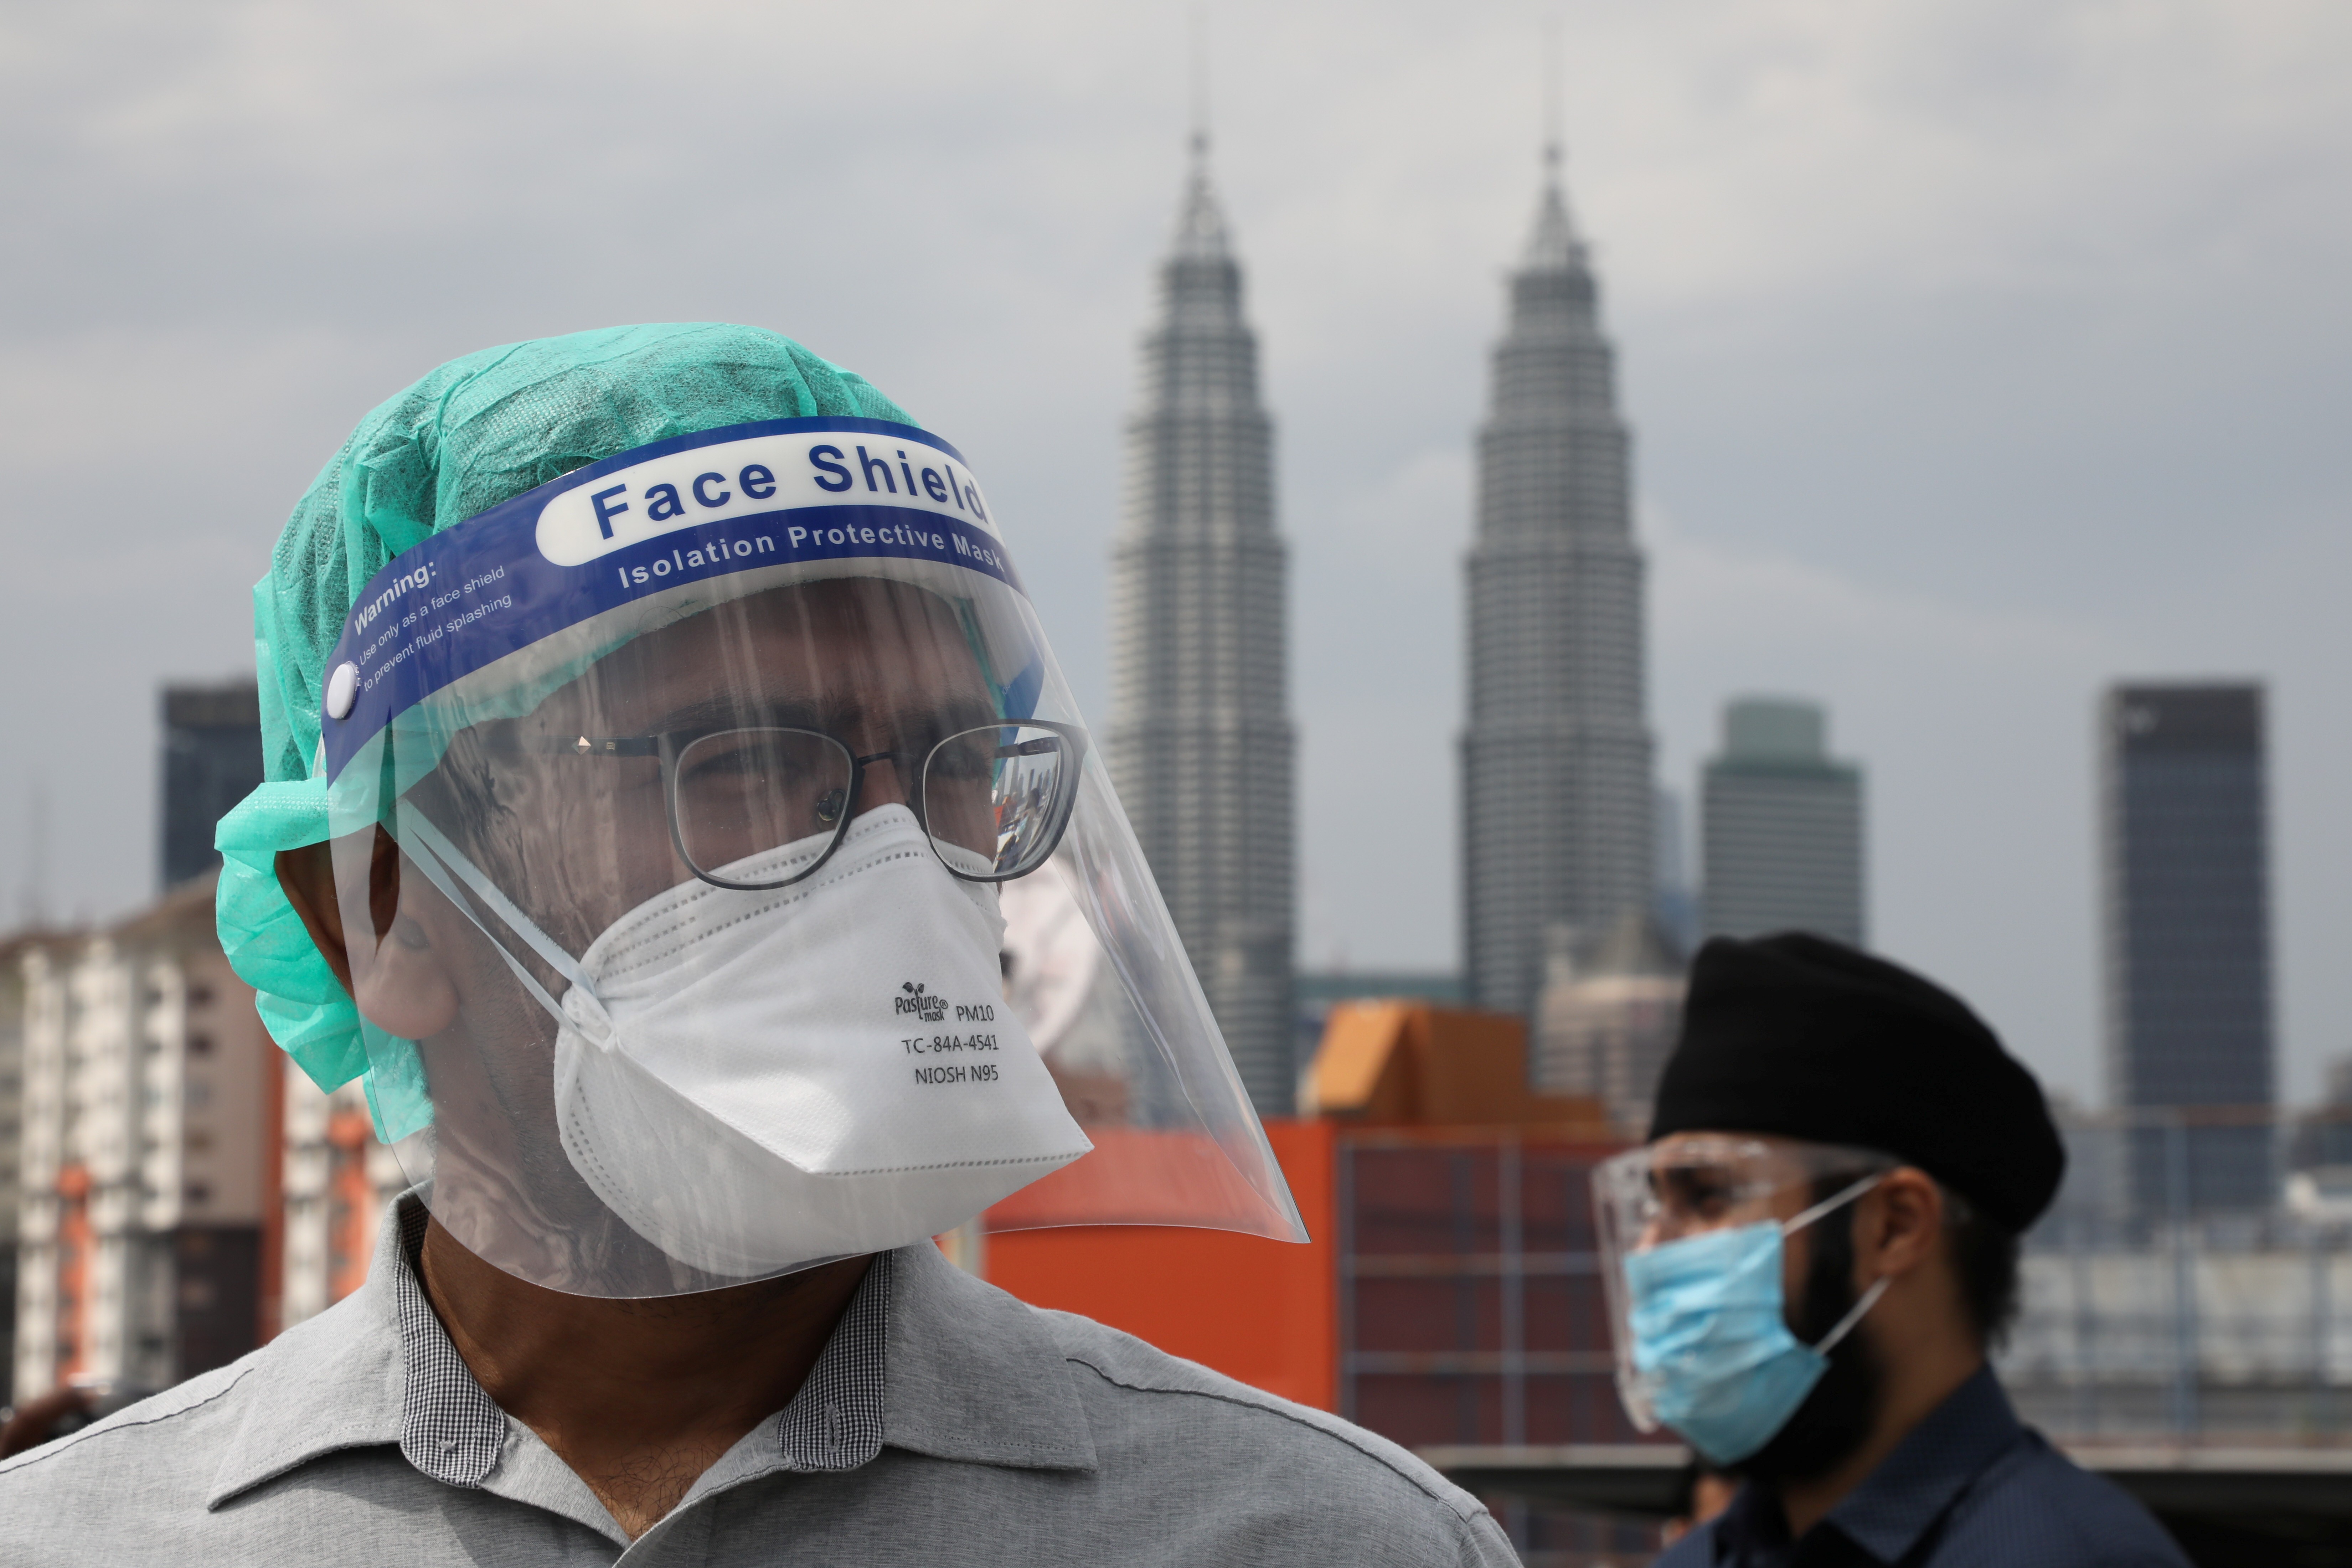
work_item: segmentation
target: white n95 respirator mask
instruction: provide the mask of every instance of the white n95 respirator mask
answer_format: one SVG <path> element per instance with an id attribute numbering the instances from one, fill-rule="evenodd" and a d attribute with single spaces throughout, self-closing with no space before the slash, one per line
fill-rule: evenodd
<path id="1" fill-rule="evenodd" d="M 553 1096 L 563 1152 L 583 1182 L 641 1237 L 699 1273 L 740 1279 L 893 1247 L 953 1228 L 975 1212 L 1090 1150 L 1021 1024 L 1003 1003 L 999 960 L 1004 932 L 994 886 L 951 877 L 911 811 L 895 804 L 860 816 L 816 874 L 782 888 L 751 891 L 689 879 L 631 910 L 572 962 L 417 812 L 404 811 L 410 842 L 487 902 L 572 983 L 558 1000 Z M 827 845 L 820 836 L 726 867 L 727 879 L 751 882 L 815 858 Z"/>

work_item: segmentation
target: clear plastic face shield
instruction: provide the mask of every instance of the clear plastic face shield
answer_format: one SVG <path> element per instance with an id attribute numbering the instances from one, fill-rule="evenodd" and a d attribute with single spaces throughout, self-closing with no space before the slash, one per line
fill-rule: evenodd
<path id="1" fill-rule="evenodd" d="M 1297 1211 L 979 488 L 957 453 L 924 432 L 870 421 L 811 419 L 722 429 L 621 453 L 444 531 L 394 562 L 362 595 L 333 659 L 322 705 L 336 885 L 379 1124 L 441 1226 L 469 1250 L 525 1280 L 576 1294 L 641 1298 L 718 1288 L 924 1239 L 996 1206 L 991 1224 L 1183 1223 L 1303 1240 Z"/>
<path id="2" fill-rule="evenodd" d="M 1673 1425 L 1718 1462 L 1736 1461 L 1768 1437 L 1811 1385 L 1811 1363 L 1834 1346 L 1876 1299 L 1875 1289 L 1827 1341 L 1813 1347 L 1799 1347 L 1783 1323 L 1782 1240 L 1860 1196 L 1901 1162 L 1868 1150 L 1743 1135 L 1674 1134 L 1605 1162 L 1594 1173 L 1593 1194 L 1619 1388 L 1629 1416 L 1644 1432 Z M 1720 1445 L 1708 1441 L 1715 1431 L 1738 1435 Z"/>

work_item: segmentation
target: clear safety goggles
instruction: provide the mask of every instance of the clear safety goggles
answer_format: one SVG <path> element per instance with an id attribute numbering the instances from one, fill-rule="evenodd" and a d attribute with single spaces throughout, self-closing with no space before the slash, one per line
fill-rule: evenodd
<path id="1" fill-rule="evenodd" d="M 1197 1226 L 1304 1240 L 1299 1216 L 1097 751 L 969 467 L 936 436 L 870 421 L 814 419 L 711 431 L 609 458 L 432 537 L 386 567 L 360 596 L 320 696 L 335 883 L 379 1126 L 443 1228 L 477 1255 L 532 1283 L 583 1295 L 642 1298 L 717 1288 L 922 1239 L 979 1218 L 991 1228 L 1110 1222 Z M 856 457 L 887 447 L 908 482 L 885 494 Z"/>
<path id="2" fill-rule="evenodd" d="M 1699 1232 L 1753 1223 L 1774 1215 L 1785 1193 L 1842 1175 L 1862 1177 L 1893 1169 L 1900 1163 L 1886 1155 L 1856 1148 L 1745 1136 L 1701 1133 L 1675 1135 L 1610 1159 L 1594 1171 L 1594 1194 L 1603 1235 L 1614 1238 L 1622 1251 L 1639 1250 Z"/>

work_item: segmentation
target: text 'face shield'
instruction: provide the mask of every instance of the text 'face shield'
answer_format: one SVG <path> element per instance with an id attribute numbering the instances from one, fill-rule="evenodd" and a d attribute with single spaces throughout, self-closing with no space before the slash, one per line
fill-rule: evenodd
<path id="1" fill-rule="evenodd" d="M 441 532 L 394 562 L 363 594 L 329 668 L 323 731 L 337 885 L 379 1120 L 440 1223 L 467 1247 L 524 1279 L 579 1294 L 644 1297 L 713 1288 L 922 1239 L 996 1206 L 992 1225 L 1166 1222 L 1300 1237 L 1296 1210 L 978 487 L 953 449 L 918 430 L 870 421 L 810 418 L 713 431 L 620 454 Z M 1083 994 L 1039 998 L 1041 921 Z"/>

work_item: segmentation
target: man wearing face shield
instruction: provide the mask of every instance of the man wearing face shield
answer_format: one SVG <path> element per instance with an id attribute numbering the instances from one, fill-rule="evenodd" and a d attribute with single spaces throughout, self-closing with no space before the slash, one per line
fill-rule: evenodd
<path id="1" fill-rule="evenodd" d="M 9 1563 L 811 1562 L 1511 1562 L 1508 1544 L 1479 1505 L 1394 1447 L 1071 1316 L 1034 1310 L 950 1267 L 929 1240 L 1033 1183 L 1051 1222 L 1187 1224 L 1303 1239 L 1291 1200 L 1015 571 L 998 517 L 962 455 L 856 377 L 772 332 L 691 325 L 618 329 L 495 349 L 446 365 L 368 416 L 297 509 L 255 597 L 268 782 L 222 824 L 221 936 L 278 1042 L 322 1089 L 356 1079 L 413 1184 L 390 1212 L 364 1288 L 252 1355 L 0 1467 L 0 1534 Z M 999 889 L 1054 864 L 1122 993 L 1118 1095 L 1094 1097 L 1084 1126 L 1001 993 Z"/>
<path id="2" fill-rule="evenodd" d="M 1745 1481 L 1728 1510 L 1679 1539 L 1660 1563 L 1690 1568 L 1797 1564 L 2184 1564 L 2177 1547 L 2139 1505 L 2113 1485 L 2079 1469 L 2016 1419 L 1986 1358 L 2016 1310 L 2018 1238 L 2056 1194 L 2064 1152 L 2036 1082 L 1964 1003 L 1915 973 L 1821 938 L 1790 933 L 1751 942 L 1711 940 L 1694 963 L 1681 1039 L 1663 1075 L 1649 1143 L 1601 1167 L 1595 1187 L 1622 1392 L 1637 1426 L 1674 1429 L 1710 1465 Z"/>

